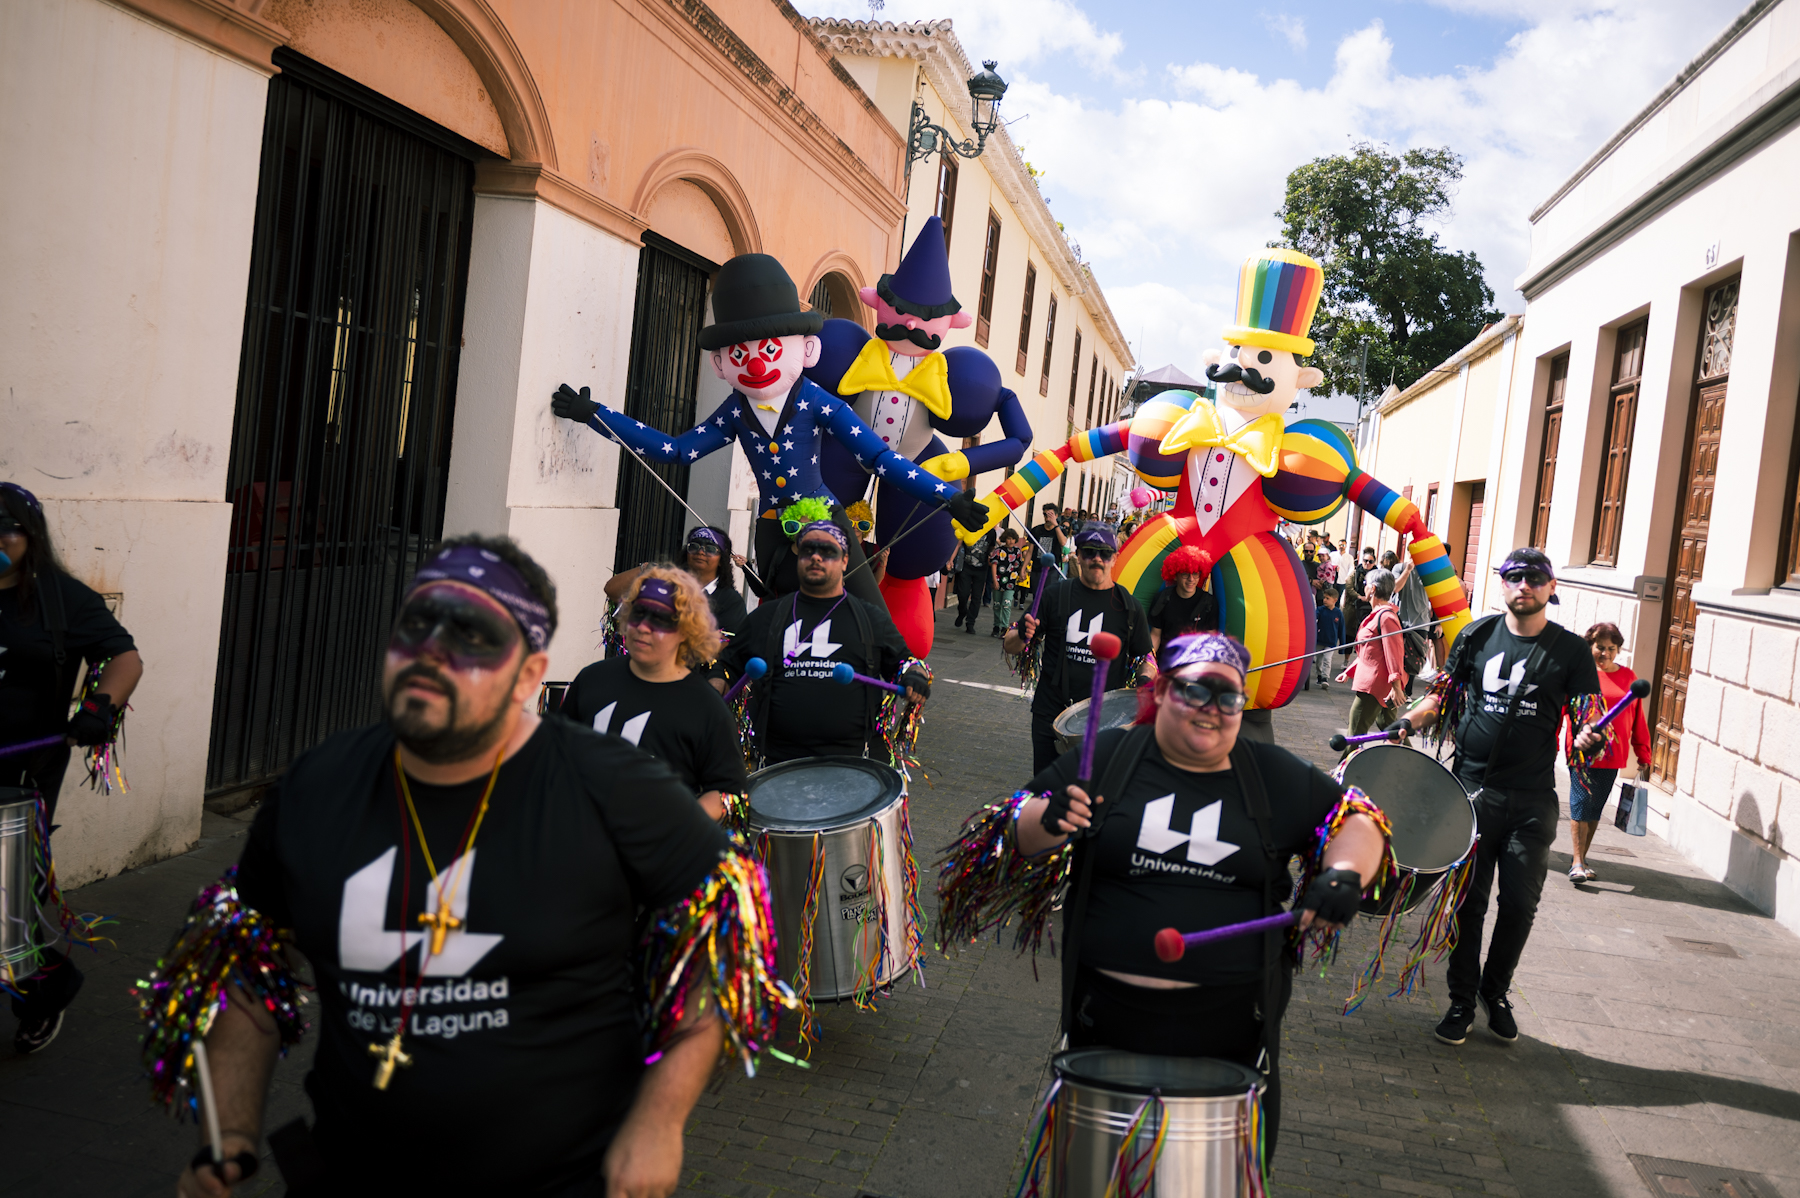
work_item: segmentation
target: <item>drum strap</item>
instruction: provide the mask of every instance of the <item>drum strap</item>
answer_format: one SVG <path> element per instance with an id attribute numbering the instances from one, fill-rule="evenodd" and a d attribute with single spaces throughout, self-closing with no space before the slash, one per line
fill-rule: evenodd
<path id="1" fill-rule="evenodd" d="M 1091 890 L 1093 863 L 1099 832 L 1117 803 L 1104 803 L 1090 835 L 1076 841 L 1073 893 L 1066 909 L 1062 958 L 1062 1026 L 1066 1034 L 1072 1028 L 1074 995 L 1087 904 Z M 1106 764 L 1095 789 L 1101 797 L 1123 795 L 1154 738 L 1154 726 L 1144 725 L 1129 729 Z"/>
<path id="2" fill-rule="evenodd" d="M 1247 810 L 1256 826 L 1264 854 L 1264 914 L 1273 914 L 1280 910 L 1280 898 L 1277 888 L 1277 877 L 1286 882 L 1288 878 L 1285 862 L 1279 859 L 1270 826 L 1271 814 L 1267 792 L 1252 746 L 1240 737 L 1231 752 L 1231 762 Z M 1265 1074 L 1271 1072 L 1278 1051 L 1280 972 L 1287 936 L 1285 928 L 1264 932 L 1262 1020 L 1262 1059 L 1258 1066 Z"/>

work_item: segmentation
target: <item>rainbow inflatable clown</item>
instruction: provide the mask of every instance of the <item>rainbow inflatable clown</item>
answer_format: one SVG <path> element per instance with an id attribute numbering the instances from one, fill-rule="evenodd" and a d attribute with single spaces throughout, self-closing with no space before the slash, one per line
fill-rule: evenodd
<path id="1" fill-rule="evenodd" d="M 1275 531 L 1281 518 L 1304 524 L 1321 524 L 1349 501 L 1402 534 L 1448 644 L 1470 620 L 1465 596 L 1440 539 L 1428 531 L 1418 507 L 1357 467 L 1354 446 L 1336 424 L 1312 419 L 1285 426 L 1283 416 L 1298 390 L 1319 385 L 1323 373 L 1301 363 L 1315 348 L 1308 334 L 1322 289 L 1322 269 L 1313 259 L 1294 251 L 1277 249 L 1249 258 L 1240 273 L 1235 323 L 1223 331 L 1230 359 L 1209 364 L 1206 376 L 1218 386 L 1218 403 L 1184 392 L 1166 392 L 1143 404 L 1131 419 L 1078 433 L 1061 446 L 1041 452 L 987 497 L 991 528 L 1057 478 L 1069 464 L 1126 452 L 1135 473 L 1147 484 L 1178 493 L 1173 508 L 1146 521 L 1121 550 L 1113 575 L 1147 605 L 1160 585 L 1160 563 L 1180 544 L 1206 550 L 1216 563 L 1211 579 L 1223 629 L 1245 642 L 1258 666 L 1308 654 L 1316 648 L 1313 592 L 1297 554 Z M 1294 661 L 1250 674 L 1251 707 L 1274 708 L 1289 702 L 1311 663 Z M 959 530 L 958 535 L 971 542 L 983 533 Z"/>

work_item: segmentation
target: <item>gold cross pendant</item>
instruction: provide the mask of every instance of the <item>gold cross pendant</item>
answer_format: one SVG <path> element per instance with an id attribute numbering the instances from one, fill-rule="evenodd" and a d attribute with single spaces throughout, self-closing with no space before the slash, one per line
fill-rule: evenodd
<path id="1" fill-rule="evenodd" d="M 419 922 L 431 929 L 431 938 L 430 955 L 435 957 L 442 954 L 446 938 L 450 931 L 462 926 L 463 921 L 452 914 L 445 908 L 435 912 L 421 913 L 418 917 Z"/>
<path id="2" fill-rule="evenodd" d="M 396 1028 L 393 1038 L 386 1044 L 369 1044 L 367 1051 L 370 1056 L 380 1058 L 375 1075 L 373 1085 L 379 1091 L 384 1091 L 388 1088 L 397 1066 L 410 1066 L 413 1062 L 409 1054 L 405 1053 L 401 1047 L 402 1029 Z"/>

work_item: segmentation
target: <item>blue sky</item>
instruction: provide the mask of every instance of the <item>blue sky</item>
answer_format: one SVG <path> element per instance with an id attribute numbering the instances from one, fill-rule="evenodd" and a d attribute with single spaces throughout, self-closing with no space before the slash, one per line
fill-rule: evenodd
<path id="1" fill-rule="evenodd" d="M 1192 374 L 1226 322 L 1238 263 L 1275 235 L 1286 174 L 1296 166 L 1365 138 L 1395 147 L 1449 145 L 1467 160 L 1453 216 L 1437 230 L 1446 245 L 1478 253 L 1503 311 L 1524 310 L 1514 286 L 1529 252 L 1528 213 L 1731 21 L 1743 5 L 1735 0 L 1401 0 L 1354 3 L 1087 3 L 1080 0 L 888 0 L 879 16 L 890 21 L 950 17 L 971 62 L 993 57 L 1011 86 L 1001 112 L 1032 163 L 1046 172 L 1041 189 L 1094 270 L 1127 337 L 1147 369 L 1172 361 Z M 798 0 L 806 14 L 868 19 L 867 0 Z"/>

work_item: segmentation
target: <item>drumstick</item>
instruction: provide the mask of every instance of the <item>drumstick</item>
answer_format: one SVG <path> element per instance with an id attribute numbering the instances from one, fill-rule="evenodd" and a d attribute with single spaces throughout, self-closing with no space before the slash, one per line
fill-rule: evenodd
<path id="1" fill-rule="evenodd" d="M 1342 752 L 1348 746 L 1392 739 L 1396 731 L 1396 725 L 1408 722 L 1402 719 L 1384 729 L 1352 737 L 1334 735 L 1328 742 L 1331 749 L 1335 752 Z"/>
<path id="2" fill-rule="evenodd" d="M 56 735 L 39 739 L 0 747 L 0 756 L 4 756 L 65 743 L 65 737 L 61 735 Z"/>
<path id="3" fill-rule="evenodd" d="M 222 1136 L 206 1048 L 203 1040 L 196 1036 L 192 1042 L 200 1091 L 202 1109 L 211 1147 L 215 1174 L 221 1170 L 226 1158 L 223 1151 Z"/>
<path id="4" fill-rule="evenodd" d="M 1295 922 L 1298 917 L 1295 912 L 1285 912 L 1259 919 L 1197 932 L 1182 934 L 1172 927 L 1164 928 L 1155 935 L 1154 944 L 1156 954 L 1162 962 L 1170 963 L 1180 960 L 1188 948 L 1217 941 L 1261 932 L 1287 926 Z"/>
<path id="5" fill-rule="evenodd" d="M 1078 785 L 1088 796 L 1091 805 L 1093 799 L 1092 766 L 1110 663 L 1122 652 L 1122 641 L 1114 634 L 1099 631 L 1091 636 L 1089 643 L 1095 661 L 1084 740 L 1081 751 Z M 1079 830 L 1077 834 L 1091 834 L 1095 825 L 1090 824 L 1090 829 Z"/>
<path id="6" fill-rule="evenodd" d="M 759 657 L 751 657 L 746 661 L 743 674 L 723 695 L 724 701 L 729 704 L 753 681 L 766 675 L 768 668 L 766 661 Z"/>
<path id="7" fill-rule="evenodd" d="M 1640 678 L 1631 683 L 1626 694 L 1621 696 L 1592 727 L 1593 731 L 1597 732 L 1603 729 L 1617 716 L 1621 713 L 1625 706 L 1635 699 L 1640 700 L 1648 696 L 1652 687 L 1648 680 Z"/>
<path id="8" fill-rule="evenodd" d="M 900 685 L 857 673 L 848 662 L 839 662 L 832 668 L 832 677 L 835 682 L 846 686 L 855 682 L 900 694 L 904 693 L 906 688 Z"/>

